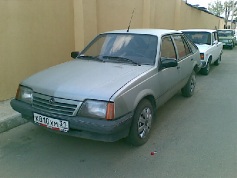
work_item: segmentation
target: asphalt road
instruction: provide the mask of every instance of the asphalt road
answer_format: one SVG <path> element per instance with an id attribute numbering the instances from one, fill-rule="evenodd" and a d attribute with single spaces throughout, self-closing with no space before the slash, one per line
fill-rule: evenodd
<path id="1" fill-rule="evenodd" d="M 237 177 L 237 74 L 237 47 L 233 50 L 225 50 L 222 58 L 222 62 L 218 67 L 212 66 L 210 74 L 207 76 L 197 75 L 197 88 L 194 96 L 190 98 L 183 98 L 179 93 L 162 107 L 157 112 L 157 118 L 154 124 L 151 137 L 146 145 L 139 147 L 134 147 L 127 145 L 122 141 L 111 143 L 105 143 L 64 136 L 52 133 L 28 123 L 4 133 L 0 133 L 0 178 L 10 178 L 55 177 L 59 178 L 63 177 L 98 178 L 112 178 L 122 177 L 129 178 L 134 177 L 138 178 L 142 177 L 177 178 L 233 178 Z M 156 152 L 152 156 L 151 152 Z"/>

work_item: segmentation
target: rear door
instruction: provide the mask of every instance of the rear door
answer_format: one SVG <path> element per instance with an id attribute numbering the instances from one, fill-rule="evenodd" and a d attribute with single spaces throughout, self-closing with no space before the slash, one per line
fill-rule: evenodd
<path id="1" fill-rule="evenodd" d="M 181 85 L 182 85 L 187 82 L 187 80 L 190 76 L 193 70 L 194 57 L 192 51 L 187 42 L 187 41 L 183 35 L 184 34 L 175 34 L 177 35 L 173 35 L 173 37 L 177 52 L 178 56 L 177 55 L 179 73 L 179 80 Z"/>
<path id="2" fill-rule="evenodd" d="M 161 62 L 165 60 L 172 59 L 170 58 L 177 60 L 177 56 L 173 40 L 171 36 L 169 35 L 167 36 L 162 37 L 161 43 L 159 65 L 159 70 L 158 74 L 159 78 L 159 87 L 160 95 L 165 95 L 166 93 L 166 97 L 169 97 L 169 92 L 171 89 L 175 89 L 179 80 L 179 75 L 180 69 L 179 71 L 179 66 L 175 67 L 173 67 L 165 68 L 161 66 Z"/>

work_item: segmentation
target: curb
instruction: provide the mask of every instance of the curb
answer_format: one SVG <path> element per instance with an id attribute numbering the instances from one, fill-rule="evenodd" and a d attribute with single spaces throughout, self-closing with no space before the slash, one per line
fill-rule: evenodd
<path id="1" fill-rule="evenodd" d="M 27 120 L 22 118 L 21 115 L 22 114 L 17 113 L 2 119 L 0 122 L 0 133 L 5 132 L 16 127 L 26 123 L 28 122 Z"/>

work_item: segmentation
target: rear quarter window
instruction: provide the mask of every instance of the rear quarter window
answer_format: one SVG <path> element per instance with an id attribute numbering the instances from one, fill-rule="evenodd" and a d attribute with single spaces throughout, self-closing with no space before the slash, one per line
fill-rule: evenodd
<path id="1" fill-rule="evenodd" d="M 180 60 L 190 55 L 191 53 L 192 55 L 192 52 L 185 40 L 183 36 L 181 35 L 174 35 L 173 37 L 178 51 L 179 57 Z"/>

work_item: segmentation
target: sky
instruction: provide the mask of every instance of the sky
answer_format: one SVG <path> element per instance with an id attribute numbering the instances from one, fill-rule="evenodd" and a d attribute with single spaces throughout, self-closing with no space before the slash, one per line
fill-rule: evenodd
<path id="1" fill-rule="evenodd" d="M 187 0 L 187 3 L 194 5 L 199 4 L 200 6 L 208 8 L 208 4 L 213 2 L 217 0 Z M 227 0 L 221 0 L 220 1 L 224 2 Z"/>

